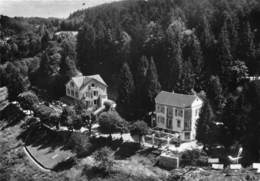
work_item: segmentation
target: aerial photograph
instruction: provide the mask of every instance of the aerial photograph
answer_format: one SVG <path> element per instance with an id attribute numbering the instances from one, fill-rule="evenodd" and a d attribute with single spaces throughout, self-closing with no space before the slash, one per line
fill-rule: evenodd
<path id="1" fill-rule="evenodd" d="M 260 181 L 260 0 L 0 0 L 0 181 Z"/>

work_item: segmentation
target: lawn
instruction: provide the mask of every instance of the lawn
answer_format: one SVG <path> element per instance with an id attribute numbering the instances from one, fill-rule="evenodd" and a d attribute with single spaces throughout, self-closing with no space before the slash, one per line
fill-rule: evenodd
<path id="1" fill-rule="evenodd" d="M 63 181 L 66 176 L 66 172 L 44 172 L 35 166 L 35 165 L 27 156 L 24 152 L 23 147 L 23 142 L 17 138 L 22 132 L 21 125 L 19 122 L 17 125 L 10 127 L 4 129 L 0 131 L 0 180 L 2 181 L 6 180 L 7 181 L 26 181 L 24 180 L 33 181 L 54 181 L 52 180 L 59 181 Z M 0 120 L 1 127 L 3 126 Z"/>
<path id="2" fill-rule="evenodd" d="M 40 146 L 36 147 L 31 146 L 27 146 L 27 149 L 30 153 L 34 159 L 36 159 L 38 163 L 45 168 L 53 170 L 51 169 L 53 169 L 60 163 L 65 161 L 74 156 L 76 155 L 71 152 L 72 151 L 66 150 L 66 151 L 61 149 L 61 148 L 54 149 L 54 150 L 50 148 L 40 148 Z"/>

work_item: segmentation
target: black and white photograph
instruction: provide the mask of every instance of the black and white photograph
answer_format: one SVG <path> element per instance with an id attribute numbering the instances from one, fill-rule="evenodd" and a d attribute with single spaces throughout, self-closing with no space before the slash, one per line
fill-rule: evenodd
<path id="1" fill-rule="evenodd" d="M 260 181 L 260 0 L 0 0 L 0 181 Z"/>

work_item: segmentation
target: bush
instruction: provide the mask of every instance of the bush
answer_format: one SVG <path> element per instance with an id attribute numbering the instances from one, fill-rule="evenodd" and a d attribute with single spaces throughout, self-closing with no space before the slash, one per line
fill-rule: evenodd
<path id="1" fill-rule="evenodd" d="M 127 122 L 123 119 L 121 117 L 117 112 L 113 111 L 107 111 L 109 112 L 104 112 L 99 116 L 98 121 L 100 126 L 99 128 L 102 133 L 107 134 L 117 133 L 119 132 L 121 133 L 126 132 L 128 131 L 127 126 Z"/>
<path id="2" fill-rule="evenodd" d="M 88 136 L 82 133 L 73 132 L 71 135 L 67 145 L 69 147 L 76 152 L 78 157 L 82 157 L 87 155 L 94 151 L 94 147 L 91 142 Z"/>
<path id="3" fill-rule="evenodd" d="M 181 157 L 180 164 L 182 166 L 205 166 L 209 163 L 207 163 L 207 158 L 208 158 L 206 153 L 204 151 L 198 150 L 188 150 L 184 152 L 183 153 Z"/>
<path id="4" fill-rule="evenodd" d="M 20 94 L 19 93 L 18 100 L 22 108 L 25 109 L 33 110 L 34 106 L 39 104 L 39 100 L 36 94 L 31 91 L 28 91 L 24 92 Z"/>
<path id="5" fill-rule="evenodd" d="M 137 121 L 130 126 L 130 131 L 131 135 L 138 135 L 139 137 L 139 142 L 141 141 L 141 137 L 147 134 L 148 134 L 149 129 L 147 123 L 146 123 L 143 121 Z"/>
<path id="6" fill-rule="evenodd" d="M 96 151 L 93 155 L 94 155 L 94 158 L 96 162 L 96 166 L 99 170 L 104 172 L 105 174 L 109 174 L 111 171 L 113 166 L 114 160 L 113 154 L 111 149 L 107 147 L 105 147 L 101 148 L 102 149 Z"/>

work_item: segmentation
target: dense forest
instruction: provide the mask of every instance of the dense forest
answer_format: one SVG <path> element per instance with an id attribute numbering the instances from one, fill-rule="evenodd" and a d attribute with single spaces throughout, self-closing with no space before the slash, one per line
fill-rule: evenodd
<path id="1" fill-rule="evenodd" d="M 258 119 L 260 115 L 260 85 L 258 81 L 251 82 L 247 80 L 247 76 L 258 76 L 260 72 L 260 12 L 259 0 L 150 0 L 146 1 L 138 0 L 129 0 L 99 6 L 75 12 L 65 20 L 47 19 L 30 19 L 1 17 L 0 22 L 1 33 L 0 58 L 1 63 L 0 76 L 1 86 L 5 85 L 11 88 L 11 98 L 15 98 L 20 92 L 34 86 L 47 90 L 55 99 L 64 95 L 64 84 L 70 77 L 78 74 L 78 69 L 84 74 L 94 74 L 99 73 L 110 86 L 109 94 L 111 98 L 117 100 L 119 113 L 129 121 L 143 119 L 149 112 L 154 110 L 154 97 L 160 90 L 173 91 L 179 93 L 197 94 L 205 101 L 198 124 L 198 140 L 205 144 L 222 143 L 227 149 L 237 144 L 242 144 L 245 149 L 245 163 L 260 159 L 260 143 L 258 139 L 260 126 Z M 58 37 L 53 34 L 60 30 L 71 30 L 79 32 L 77 37 Z M 215 122 L 221 122 L 224 126 L 216 126 Z"/>

